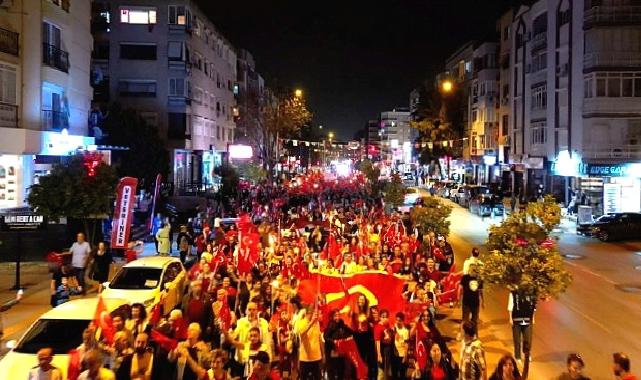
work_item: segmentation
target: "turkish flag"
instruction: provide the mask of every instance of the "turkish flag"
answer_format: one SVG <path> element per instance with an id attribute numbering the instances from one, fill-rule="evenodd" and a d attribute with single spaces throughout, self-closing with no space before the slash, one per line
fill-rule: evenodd
<path id="1" fill-rule="evenodd" d="M 224 297 L 222 303 L 221 308 L 219 312 L 220 326 L 221 330 L 226 331 L 231 327 L 231 313 L 230 308 L 228 302 L 228 297 Z"/>
<path id="2" fill-rule="evenodd" d="M 114 333 L 114 329 L 112 321 L 111 316 L 101 296 L 99 296 L 96 308 L 93 319 L 93 323 L 96 328 L 100 328 L 102 332 L 102 335 L 107 343 L 111 344 L 113 341 Z"/>
<path id="3" fill-rule="evenodd" d="M 367 379 L 368 375 L 368 368 L 366 363 L 364 362 L 359 353 L 357 347 L 353 338 L 351 337 L 345 339 L 339 339 L 334 341 L 334 344 L 339 355 L 345 357 L 351 361 L 354 366 L 356 370 L 357 380 L 363 380 Z"/>
<path id="4" fill-rule="evenodd" d="M 260 235 L 255 232 L 245 234 L 241 234 L 241 239 L 238 251 L 238 264 L 237 268 L 239 273 L 246 274 L 250 272 L 254 264 L 258 261 L 260 254 Z"/>
<path id="5" fill-rule="evenodd" d="M 80 353 L 77 349 L 73 349 L 69 351 L 69 361 L 67 369 L 67 380 L 77 380 L 81 372 L 82 366 L 81 361 L 81 357 Z"/>
<path id="6" fill-rule="evenodd" d="M 427 365 L 427 361 L 428 355 L 427 350 L 423 341 L 418 339 L 416 339 L 416 359 L 418 364 L 421 371 L 424 371 Z"/>
<path id="7" fill-rule="evenodd" d="M 170 338 L 155 329 L 151 331 L 151 339 L 164 349 L 170 351 L 177 347 L 178 341 L 175 339 Z"/>
<path id="8" fill-rule="evenodd" d="M 368 300 L 370 306 L 378 305 L 379 310 L 385 309 L 389 311 L 390 315 L 403 311 L 404 305 L 402 301 L 402 295 L 404 284 L 404 280 L 396 276 L 379 271 L 367 271 L 344 276 L 311 273 L 309 278 L 300 282 L 298 291 L 304 303 L 313 304 L 318 294 L 323 297 L 323 303 L 329 310 L 342 308 L 345 304 L 354 304 L 359 295 L 363 294 Z"/>
<path id="9" fill-rule="evenodd" d="M 236 221 L 236 223 L 238 230 L 238 231 L 244 235 L 247 235 L 254 226 L 249 215 L 250 214 L 244 213 L 239 216 L 237 223 Z"/>
<path id="10" fill-rule="evenodd" d="M 451 272 L 442 280 L 442 285 L 443 287 L 442 292 L 438 295 L 439 303 L 456 302 L 457 298 L 458 287 L 462 277 L 462 272 L 457 273 Z"/>

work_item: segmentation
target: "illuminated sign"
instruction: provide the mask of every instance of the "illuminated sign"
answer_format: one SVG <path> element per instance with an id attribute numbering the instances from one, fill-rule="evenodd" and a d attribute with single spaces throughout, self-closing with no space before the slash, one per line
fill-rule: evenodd
<path id="1" fill-rule="evenodd" d="M 229 156 L 230 158 L 241 159 L 247 159 L 252 158 L 253 154 L 253 150 L 251 146 L 243 145 L 230 145 L 229 148 Z"/>
<path id="2" fill-rule="evenodd" d="M 85 149 L 91 145 L 95 145 L 95 139 L 92 137 L 73 135 L 69 135 L 66 129 L 61 132 L 54 132 L 46 131 L 42 133 L 43 137 L 40 155 L 61 156 L 75 153 L 79 149 Z"/>
<path id="3" fill-rule="evenodd" d="M 621 164 L 586 164 L 584 168 L 584 174 L 591 176 L 614 177 L 641 177 L 641 163 L 625 163 Z"/>

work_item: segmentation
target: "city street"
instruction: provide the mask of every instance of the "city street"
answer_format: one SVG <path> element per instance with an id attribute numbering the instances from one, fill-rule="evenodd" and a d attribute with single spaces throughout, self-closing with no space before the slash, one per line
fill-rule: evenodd
<path id="1" fill-rule="evenodd" d="M 641 318 L 641 290 L 626 292 L 621 288 L 641 286 L 641 273 L 634 267 L 641 265 L 641 242 L 603 243 L 591 238 L 577 236 L 571 227 L 572 223 L 566 222 L 563 226 L 560 243 L 561 253 L 578 257 L 566 260 L 567 267 L 574 277 L 574 281 L 568 291 L 557 300 L 539 303 L 535 319 L 531 373 L 533 379 L 552 379 L 565 368 L 565 359 L 569 353 L 578 353 L 586 360 L 586 374 L 594 380 L 612 379 L 611 360 L 613 352 L 625 351 L 632 357 L 641 357 L 641 330 L 638 323 Z M 496 363 L 501 355 L 513 351 L 511 332 L 507 311 L 507 292 L 503 290 L 488 290 L 486 294 L 485 308 L 481 313 L 481 326 L 480 337 L 486 348 L 489 363 Z M 460 206 L 454 205 L 451 220 L 451 230 L 450 241 L 456 253 L 459 267 L 474 245 L 482 245 L 487 235 L 487 228 L 499 220 L 487 218 L 483 221 Z M 439 324 L 445 333 L 454 338 L 457 326 L 450 318 L 460 318 L 460 311 L 456 310 Z"/>

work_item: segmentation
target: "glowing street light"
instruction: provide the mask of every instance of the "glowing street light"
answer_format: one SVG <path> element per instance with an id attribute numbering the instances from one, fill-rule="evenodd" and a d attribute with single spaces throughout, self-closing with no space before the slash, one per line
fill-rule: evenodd
<path id="1" fill-rule="evenodd" d="M 448 79 L 449 80 L 444 80 L 441 84 L 441 89 L 444 93 L 448 93 L 452 91 L 454 86 L 452 81 Z"/>
<path id="2" fill-rule="evenodd" d="M 329 132 L 328 135 L 328 137 L 330 141 L 334 138 L 334 134 L 333 132 Z"/>
<path id="3" fill-rule="evenodd" d="M 302 98 L 303 94 L 303 91 L 300 89 L 296 89 L 295 92 L 295 97 L 298 98 Z"/>

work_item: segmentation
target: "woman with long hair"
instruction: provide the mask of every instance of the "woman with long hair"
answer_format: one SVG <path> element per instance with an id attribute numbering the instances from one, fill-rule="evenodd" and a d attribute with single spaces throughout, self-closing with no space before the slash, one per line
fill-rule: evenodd
<path id="1" fill-rule="evenodd" d="M 489 380 L 521 380 L 521 375 L 517 366 L 515 358 L 509 354 L 505 354 L 499 361 L 495 370 L 491 376 Z"/>
<path id="2" fill-rule="evenodd" d="M 443 352 L 440 345 L 433 341 L 430 346 L 427 346 L 428 354 L 427 363 L 425 369 L 425 373 L 421 374 L 420 378 L 427 380 L 456 380 L 458 373 L 456 366 L 451 357 L 451 353 L 449 351 Z"/>

